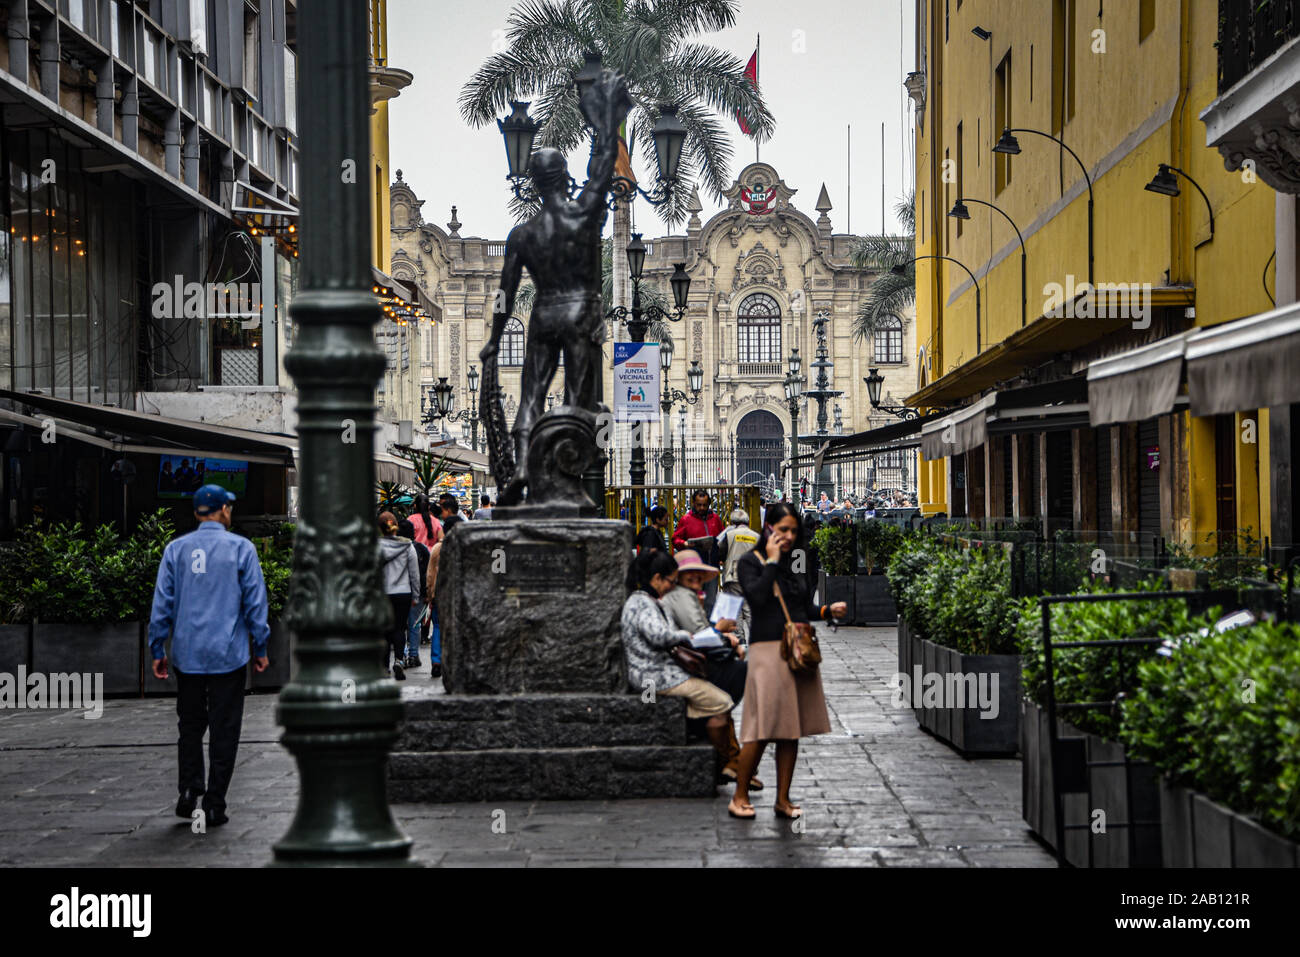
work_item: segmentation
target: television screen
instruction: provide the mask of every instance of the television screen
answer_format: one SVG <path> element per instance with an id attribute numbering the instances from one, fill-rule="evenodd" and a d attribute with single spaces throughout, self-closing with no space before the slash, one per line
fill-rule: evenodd
<path id="1" fill-rule="evenodd" d="M 248 462 L 241 460 L 231 460 L 179 455 L 161 455 L 157 494 L 159 498 L 182 499 L 192 497 L 193 493 L 204 484 L 216 484 L 232 492 L 238 497 L 246 493 Z"/>

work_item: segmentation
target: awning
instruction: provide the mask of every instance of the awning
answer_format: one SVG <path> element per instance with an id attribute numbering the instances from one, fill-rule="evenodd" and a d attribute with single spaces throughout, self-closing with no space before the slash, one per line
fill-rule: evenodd
<path id="1" fill-rule="evenodd" d="M 1037 385 L 999 391 L 996 395 L 996 404 L 986 420 L 987 435 L 1000 435 L 1060 431 L 1090 426 L 1086 378 L 1082 374 Z"/>
<path id="2" fill-rule="evenodd" d="M 377 482 L 396 482 L 407 486 L 415 484 L 415 472 L 410 462 L 399 458 L 386 452 L 375 452 L 375 478 Z"/>
<path id="3" fill-rule="evenodd" d="M 422 316 L 434 321 L 441 321 L 442 311 L 414 281 L 409 283 L 395 279 L 378 268 L 372 265 L 372 279 L 375 293 L 384 302 L 394 307 L 397 318 L 418 318 Z"/>
<path id="4" fill-rule="evenodd" d="M 814 456 L 800 456 L 795 461 L 796 465 L 805 464 L 810 459 L 819 470 L 823 464 L 836 464 L 871 457 L 875 454 L 919 447 L 921 440 L 921 431 L 925 424 L 938 419 L 938 414 L 906 420 L 846 436 L 836 436 L 829 439 Z"/>
<path id="5" fill-rule="evenodd" d="M 1186 356 L 1190 404 L 1192 415 L 1204 416 L 1300 403 L 1300 304 L 1294 303 L 1248 318 L 1196 331 L 1187 338 Z"/>
<path id="6" fill-rule="evenodd" d="M 173 418 L 43 395 L 0 389 L 0 398 L 39 410 L 51 418 L 107 433 L 113 440 L 73 427 L 64 426 L 65 437 L 123 451 L 154 454 L 187 454 L 230 458 L 293 467 L 297 441 L 295 436 L 246 430 L 211 423 Z M 12 411 L 4 417 L 29 424 L 28 417 Z"/>
<path id="7" fill-rule="evenodd" d="M 1087 372 L 1090 423 L 1095 426 L 1115 423 L 1140 421 L 1172 412 L 1177 404 L 1183 379 L 1184 355 L 1190 330 L 1123 353 L 1090 363 Z"/>
<path id="8" fill-rule="evenodd" d="M 922 457 L 931 461 L 967 451 L 983 444 L 986 438 L 986 418 L 996 401 L 996 394 L 989 394 L 971 405 L 943 416 L 923 428 L 921 439 Z"/>

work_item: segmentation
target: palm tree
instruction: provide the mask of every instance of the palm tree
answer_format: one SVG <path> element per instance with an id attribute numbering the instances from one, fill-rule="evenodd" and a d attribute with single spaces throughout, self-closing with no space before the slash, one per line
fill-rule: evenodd
<path id="1" fill-rule="evenodd" d="M 893 316 L 900 316 L 915 300 L 915 263 L 909 262 L 915 255 L 915 221 L 914 192 L 910 192 L 895 205 L 896 216 L 903 228 L 902 234 L 858 237 L 849 256 L 854 267 L 879 272 L 863 300 L 854 321 L 854 335 L 862 339 L 870 339 L 883 322 Z M 902 274 L 893 273 L 890 268 L 898 264 L 905 264 Z"/>
<path id="2" fill-rule="evenodd" d="M 632 145 L 653 156 L 652 131 L 659 103 L 675 103 L 687 131 L 678 176 L 658 214 L 670 226 L 684 221 L 694 178 L 698 175 L 717 200 L 729 185 L 732 148 L 725 127 L 738 113 L 744 116 L 758 142 L 770 138 L 775 122 L 757 90 L 749 84 L 741 58 L 692 38 L 735 25 L 738 0 L 523 0 L 507 18 L 508 49 L 490 56 L 460 92 L 460 113 L 471 126 L 483 126 L 505 111 L 510 100 L 535 100 L 539 129 L 537 144 L 572 153 L 588 136 L 573 81 L 588 51 L 600 53 L 605 64 L 625 75 L 634 104 L 627 121 Z M 626 263 L 621 257 L 612 264 L 612 299 L 627 306 L 628 282 Z M 625 246 L 630 234 L 630 205 L 624 202 L 614 214 L 614 242 Z M 520 220 L 530 213 L 529 206 L 516 201 L 511 205 Z"/>

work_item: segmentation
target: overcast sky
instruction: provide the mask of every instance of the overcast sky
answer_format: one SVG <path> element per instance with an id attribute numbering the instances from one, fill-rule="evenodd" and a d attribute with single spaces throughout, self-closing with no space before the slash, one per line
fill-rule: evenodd
<path id="1" fill-rule="evenodd" d="M 792 203 L 811 217 L 822 182 L 829 190 L 835 232 L 853 232 L 872 233 L 882 230 L 882 122 L 884 126 L 884 227 L 891 232 L 898 230 L 892 207 L 911 184 L 912 138 L 902 130 L 908 116 L 902 78 L 914 67 L 913 0 L 740 0 L 736 27 L 703 39 L 748 60 L 761 33 L 759 85 L 776 120 L 776 135 L 761 147 L 760 154 L 797 193 Z M 515 0 L 389 0 L 389 65 L 411 71 L 415 81 L 391 103 L 391 161 L 424 202 L 424 220 L 445 226 L 452 205 L 457 205 L 462 235 L 503 239 L 513 223 L 509 214 L 504 145 L 495 125 L 471 130 L 460 118 L 456 105 L 461 85 L 490 54 Z M 741 133 L 733 120 L 729 124 L 733 145 L 732 178 L 754 157 L 754 143 Z M 650 239 L 668 231 L 644 202 L 637 202 L 637 225 Z M 701 189 L 705 221 L 720 206 Z M 569 164 L 577 177 L 585 170 L 586 153 Z M 643 156 L 634 161 L 643 182 L 649 182 Z M 852 127 L 851 169 L 846 149 L 848 125 Z M 852 210 L 846 186 L 852 187 Z"/>

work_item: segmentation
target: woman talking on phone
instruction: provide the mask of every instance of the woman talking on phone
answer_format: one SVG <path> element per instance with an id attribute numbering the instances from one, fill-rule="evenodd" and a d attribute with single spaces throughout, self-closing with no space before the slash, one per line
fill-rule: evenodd
<path id="1" fill-rule="evenodd" d="M 749 784 L 769 740 L 776 742 L 777 792 L 774 810 L 779 817 L 800 818 L 803 810 L 791 802 L 789 792 L 796 763 L 799 737 L 831 731 L 819 670 L 796 673 L 782 656 L 782 642 L 787 620 L 800 624 L 844 616 L 846 603 L 816 606 L 802 574 L 795 571 L 795 557 L 807 558 L 798 512 L 792 504 L 782 502 L 768 506 L 763 532 L 753 550 L 738 561 L 737 574 L 752 615 L 737 784 L 727 812 L 733 817 L 752 820 L 757 814 L 749 799 Z"/>

